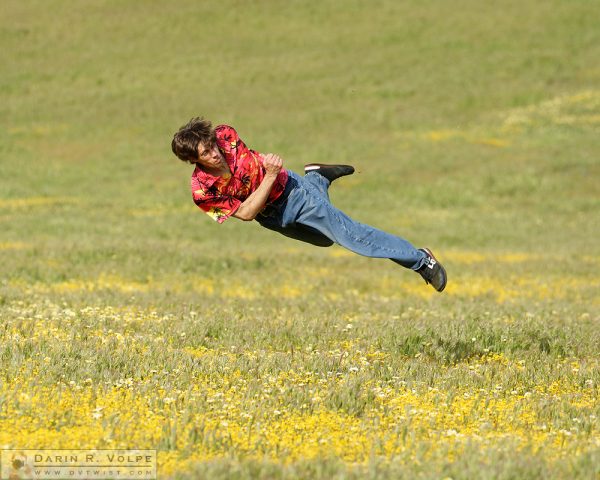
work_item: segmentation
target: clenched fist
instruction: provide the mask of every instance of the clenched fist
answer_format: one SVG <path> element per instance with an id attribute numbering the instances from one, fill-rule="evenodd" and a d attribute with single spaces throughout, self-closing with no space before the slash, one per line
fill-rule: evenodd
<path id="1" fill-rule="evenodd" d="M 267 175 L 272 175 L 277 176 L 282 168 L 283 164 L 282 160 L 279 156 L 275 154 L 270 153 L 263 155 L 263 165 L 265 169 Z"/>

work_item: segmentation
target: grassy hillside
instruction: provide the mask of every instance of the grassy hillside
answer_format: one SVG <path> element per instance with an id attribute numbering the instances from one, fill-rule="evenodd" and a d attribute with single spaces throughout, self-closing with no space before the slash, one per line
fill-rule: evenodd
<path id="1" fill-rule="evenodd" d="M 589 1 L 503 1 L 487 6 L 481 2 L 315 1 L 128 2 L 97 0 L 83 2 L 6 0 L 0 16 L 0 311 L 5 329 L 0 328 L 0 444 L 7 448 L 158 448 L 160 477 L 262 478 L 415 478 L 595 477 L 600 471 L 599 335 L 600 87 L 600 3 Z M 450 284 L 440 296 L 409 271 L 388 262 L 354 256 L 337 247 L 318 249 L 232 219 L 219 226 L 192 204 L 189 186 L 190 167 L 171 155 L 170 142 L 176 129 L 197 114 L 233 126 L 253 149 L 281 154 L 287 167 L 298 171 L 308 162 L 352 162 L 358 173 L 335 182 L 330 191 L 334 203 L 353 217 L 432 248 L 449 271 Z"/>

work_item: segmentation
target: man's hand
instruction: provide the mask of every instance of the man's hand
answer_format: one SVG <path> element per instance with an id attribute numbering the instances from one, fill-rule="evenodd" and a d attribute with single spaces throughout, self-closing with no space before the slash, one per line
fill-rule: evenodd
<path id="1" fill-rule="evenodd" d="M 282 168 L 283 164 L 282 160 L 279 156 L 275 154 L 270 153 L 263 156 L 263 167 L 264 165 L 266 175 L 277 176 Z"/>

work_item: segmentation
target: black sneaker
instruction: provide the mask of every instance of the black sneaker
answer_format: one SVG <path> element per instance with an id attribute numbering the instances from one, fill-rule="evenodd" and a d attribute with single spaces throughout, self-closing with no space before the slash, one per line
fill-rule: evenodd
<path id="1" fill-rule="evenodd" d="M 331 182 L 336 179 L 340 177 L 353 174 L 355 170 L 353 166 L 347 165 L 333 165 L 313 163 L 314 164 L 308 164 L 304 166 L 305 175 L 311 171 L 315 171 L 320 174 L 326 178 Z"/>
<path id="2" fill-rule="evenodd" d="M 420 249 L 423 252 L 427 255 L 427 263 L 421 267 L 416 271 L 420 274 L 427 284 L 431 284 L 438 292 L 442 292 L 446 286 L 447 282 L 447 274 L 444 268 L 437 260 L 431 251 L 427 248 Z"/>

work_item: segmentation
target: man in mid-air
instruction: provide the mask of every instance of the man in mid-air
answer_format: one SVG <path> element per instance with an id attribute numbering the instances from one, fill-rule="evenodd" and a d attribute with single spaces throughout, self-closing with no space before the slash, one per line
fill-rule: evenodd
<path id="1" fill-rule="evenodd" d="M 405 239 L 355 221 L 332 205 L 328 195 L 328 188 L 334 179 L 354 173 L 354 168 L 347 165 L 310 164 L 305 166 L 305 173 L 303 177 L 289 170 L 284 169 L 282 159 L 274 154 L 262 154 L 248 148 L 231 126 L 221 124 L 214 129 L 210 121 L 196 117 L 178 130 L 172 141 L 172 150 L 180 160 L 196 165 L 191 180 L 191 188 L 195 204 L 220 224 L 231 216 L 245 221 L 255 220 L 264 227 L 278 232 L 286 236 L 318 246 L 327 247 L 336 243 L 360 255 L 378 258 L 387 258 L 420 274 L 424 280 L 439 292 L 443 291 L 447 282 L 447 273 L 428 248 L 417 249 Z"/>

